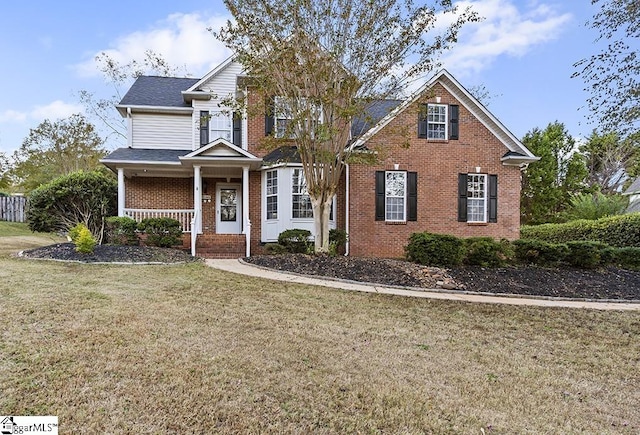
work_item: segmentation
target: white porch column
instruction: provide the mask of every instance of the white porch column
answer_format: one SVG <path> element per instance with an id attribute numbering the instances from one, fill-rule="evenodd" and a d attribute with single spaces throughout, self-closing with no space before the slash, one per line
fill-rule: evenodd
<path id="1" fill-rule="evenodd" d="M 196 228 L 192 228 L 192 234 L 198 234 L 202 233 L 202 189 L 201 166 L 194 166 L 194 210 L 197 216 L 196 223 Z"/>
<path id="2" fill-rule="evenodd" d="M 245 166 L 243 169 L 243 174 L 242 178 L 243 182 L 242 208 L 243 212 L 243 233 L 245 234 L 246 250 L 246 257 L 250 256 L 251 225 L 249 217 L 249 167 Z"/>
<path id="3" fill-rule="evenodd" d="M 124 217 L 125 200 L 125 185 L 124 168 L 118 168 L 117 177 L 118 175 L 118 217 Z"/>

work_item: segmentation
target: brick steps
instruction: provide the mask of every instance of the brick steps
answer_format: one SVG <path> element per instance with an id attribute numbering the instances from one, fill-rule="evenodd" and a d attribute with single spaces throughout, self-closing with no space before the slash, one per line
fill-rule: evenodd
<path id="1" fill-rule="evenodd" d="M 227 259 L 245 257 L 245 235 L 205 234 L 203 235 L 199 235 L 196 241 L 196 254 L 201 257 L 208 258 Z"/>

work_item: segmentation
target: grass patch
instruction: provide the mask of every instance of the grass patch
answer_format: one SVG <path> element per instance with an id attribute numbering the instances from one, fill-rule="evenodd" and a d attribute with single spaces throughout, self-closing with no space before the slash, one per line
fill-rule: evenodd
<path id="1" fill-rule="evenodd" d="M 61 427 L 90 433 L 163 432 L 195 433 L 294 432 L 480 433 L 482 428 L 488 433 L 637 433 L 640 429 L 640 370 L 640 312 L 606 312 L 474 304 L 355 293 L 244 277 L 193 264 L 174 266 L 119 266 L 72 264 L 21 260 L 5 255 L 16 243 L 0 237 L 0 316 L 3 326 L 0 342 L 0 408 L 6 415 L 59 415 Z"/>
<path id="2" fill-rule="evenodd" d="M 27 223 L 9 222 L 0 220 L 0 237 L 19 236 L 31 236 L 36 234 L 29 229 Z"/>

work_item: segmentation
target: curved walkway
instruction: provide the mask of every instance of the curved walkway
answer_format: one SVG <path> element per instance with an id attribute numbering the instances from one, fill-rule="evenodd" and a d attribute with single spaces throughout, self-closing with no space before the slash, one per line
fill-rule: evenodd
<path id="1" fill-rule="evenodd" d="M 501 296 L 474 294 L 457 291 L 429 290 L 418 290 L 400 287 L 396 287 L 359 283 L 351 281 L 332 279 L 325 279 L 290 273 L 281 272 L 252 265 L 236 259 L 229 260 L 225 259 L 207 259 L 206 264 L 211 267 L 234 273 L 274 280 L 329 287 L 355 291 L 423 298 L 470 302 L 548 307 L 581 308 L 604 310 L 633 310 L 640 311 L 640 303 L 626 302 L 600 302 L 573 300 L 565 300 L 553 298 L 535 298 L 515 296 Z"/>

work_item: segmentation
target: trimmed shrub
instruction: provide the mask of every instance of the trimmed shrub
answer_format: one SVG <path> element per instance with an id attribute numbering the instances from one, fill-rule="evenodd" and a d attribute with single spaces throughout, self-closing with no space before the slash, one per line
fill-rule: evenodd
<path id="1" fill-rule="evenodd" d="M 409 243 L 405 249 L 406 258 L 410 261 L 425 265 L 434 266 L 453 266 L 461 264 L 465 254 L 465 249 L 463 240 L 451 235 L 444 235 L 425 232 L 423 233 L 414 233 L 410 236 Z"/>
<path id="2" fill-rule="evenodd" d="M 303 229 L 288 229 L 279 234 L 278 239 L 278 244 L 282 245 L 289 253 L 308 253 L 313 247 L 310 240 L 311 236 L 311 232 Z"/>
<path id="3" fill-rule="evenodd" d="M 510 244 L 507 240 L 499 242 L 490 237 L 473 237 L 464 239 L 464 244 L 466 252 L 462 263 L 469 265 L 475 265 L 485 267 L 499 267 L 505 264 L 505 262 L 513 256 Z"/>
<path id="4" fill-rule="evenodd" d="M 344 229 L 331 229 L 329 232 L 329 251 L 330 255 L 336 255 L 339 253 L 344 253 L 348 236 Z"/>
<path id="5" fill-rule="evenodd" d="M 85 254 L 89 254 L 93 253 L 97 242 L 87 227 L 83 224 L 78 224 L 74 229 L 74 236 L 73 241 L 76 246 L 75 251 Z"/>
<path id="6" fill-rule="evenodd" d="M 575 267 L 587 269 L 592 269 L 602 265 L 602 251 L 609 246 L 600 242 L 584 241 L 571 241 L 566 244 L 569 251 L 569 254 L 566 259 L 567 263 Z"/>
<path id="7" fill-rule="evenodd" d="M 529 240 L 522 239 L 513 241 L 513 245 L 516 259 L 522 263 L 533 264 L 541 266 L 556 266 L 566 259 L 568 252 L 568 248 L 566 244 L 554 244 L 538 240 Z"/>
<path id="8" fill-rule="evenodd" d="M 79 235 L 82 228 L 86 228 L 87 227 L 83 223 L 79 223 L 69 229 L 68 233 L 68 237 L 70 238 L 73 243 L 75 243 Z"/>
<path id="9" fill-rule="evenodd" d="M 577 240 L 587 240 L 601 242 L 616 247 L 640 247 L 640 213 L 631 213 L 623 215 L 609 217 L 596 220 L 578 220 L 562 224 L 546 224 L 535 226 L 522 226 L 521 231 L 521 239 L 535 239 L 553 243 L 564 243 Z"/>
<path id="10" fill-rule="evenodd" d="M 626 247 L 624 248 L 620 248 L 616 250 L 616 254 L 615 263 L 621 268 L 640 271 L 640 247 Z"/>
<path id="11" fill-rule="evenodd" d="M 277 243 L 268 243 L 264 245 L 265 254 L 274 255 L 284 254 L 288 253 L 287 248 L 284 246 Z"/>
<path id="12" fill-rule="evenodd" d="M 106 236 L 107 242 L 116 245 L 139 245 L 139 240 L 137 232 L 138 224 L 135 220 L 129 217 L 122 217 L 112 216 L 105 219 L 106 229 Z"/>
<path id="13" fill-rule="evenodd" d="M 146 234 L 146 244 L 151 246 L 164 247 L 172 247 L 181 244 L 182 240 L 182 227 L 179 221 L 171 218 L 148 218 L 141 221 L 138 225 L 138 229 Z"/>

